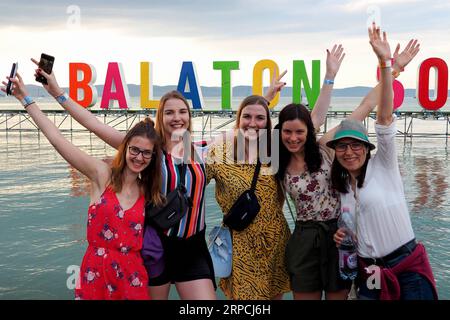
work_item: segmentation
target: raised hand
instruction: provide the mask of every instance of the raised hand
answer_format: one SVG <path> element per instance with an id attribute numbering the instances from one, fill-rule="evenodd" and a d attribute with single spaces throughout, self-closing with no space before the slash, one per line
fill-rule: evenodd
<path id="1" fill-rule="evenodd" d="M 411 39 L 408 43 L 404 50 L 399 54 L 400 48 L 400 44 L 397 44 L 396 50 L 395 51 L 393 55 L 393 57 L 400 70 L 403 70 L 410 62 L 416 56 L 420 49 L 420 45 L 417 40 Z"/>
<path id="2" fill-rule="evenodd" d="M 24 99 L 25 96 L 28 96 L 28 93 L 20 74 L 17 73 L 15 78 L 6 77 L 8 78 L 6 79 L 11 80 L 12 84 L 13 82 L 12 91 L 12 95 L 17 99 L 20 101 Z M 6 88 L 1 87 L 1 90 L 6 93 Z M 2 81 L 2 84 L 6 86 L 8 82 Z"/>
<path id="3" fill-rule="evenodd" d="M 270 101 L 274 99 L 276 95 L 286 84 L 287 83 L 279 81 L 284 77 L 284 76 L 287 72 L 287 70 L 286 70 L 278 76 L 275 72 L 274 75 L 272 79 L 271 84 L 268 90 L 264 96 L 266 100 Z"/>
<path id="4" fill-rule="evenodd" d="M 344 49 L 340 43 L 338 47 L 335 43 L 331 51 L 331 52 L 327 49 L 326 69 L 326 73 L 325 78 L 330 80 L 334 80 L 335 77 L 339 70 L 341 64 L 345 56 Z"/>
<path id="5" fill-rule="evenodd" d="M 47 74 L 44 70 L 40 69 L 38 61 L 32 58 L 31 57 L 31 61 L 37 65 L 38 67 L 39 68 L 35 70 L 35 76 L 38 74 L 44 76 L 47 80 L 48 84 L 47 85 L 43 84 L 43 86 L 48 93 L 52 96 L 55 97 L 61 94 L 63 91 L 59 86 L 54 75 L 54 73 L 52 70 L 51 74 Z"/>
<path id="6" fill-rule="evenodd" d="M 391 52 L 390 48 L 389 43 L 387 40 L 387 35 L 385 31 L 381 36 L 381 33 L 380 28 L 376 26 L 375 22 L 373 22 L 372 27 L 368 29 L 368 32 L 371 46 L 380 61 L 384 61 L 392 59 L 391 58 Z"/>

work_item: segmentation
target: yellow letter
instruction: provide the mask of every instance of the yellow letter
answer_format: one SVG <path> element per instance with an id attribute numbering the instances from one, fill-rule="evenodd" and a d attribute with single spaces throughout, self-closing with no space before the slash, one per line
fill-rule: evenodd
<path id="1" fill-rule="evenodd" d="M 263 73 L 265 69 L 269 69 L 270 73 L 269 84 L 273 78 L 274 74 L 279 75 L 279 68 L 277 64 L 272 60 L 264 59 L 266 60 L 261 60 L 256 63 L 253 70 L 253 94 L 263 96 Z M 278 92 L 275 97 L 270 103 L 269 108 L 273 108 L 278 104 L 280 93 Z"/>
<path id="2" fill-rule="evenodd" d="M 151 63 L 149 62 L 141 62 L 141 95 L 140 100 L 141 108 L 146 108 L 157 109 L 159 104 L 159 100 L 153 100 L 152 79 L 153 81 Z"/>

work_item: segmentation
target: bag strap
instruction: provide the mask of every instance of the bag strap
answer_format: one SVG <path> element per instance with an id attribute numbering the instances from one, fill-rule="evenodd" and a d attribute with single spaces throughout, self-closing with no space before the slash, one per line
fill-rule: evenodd
<path id="1" fill-rule="evenodd" d="M 250 190 L 252 192 L 254 192 L 256 187 L 258 177 L 261 165 L 261 163 L 258 157 L 257 162 L 257 163 L 253 177 L 253 178 Z"/>
<path id="2" fill-rule="evenodd" d="M 183 162 L 182 162 L 181 166 L 179 170 L 180 176 L 179 183 L 178 181 L 177 187 L 186 185 L 185 184 L 185 176 L 187 164 Z M 163 151 L 164 155 L 167 156 L 168 156 L 168 154 L 164 149 Z M 175 163 L 175 166 L 177 167 L 180 165 Z"/>
<path id="3" fill-rule="evenodd" d="M 295 225 L 296 221 L 296 217 L 295 217 L 292 209 L 290 203 L 291 200 L 292 202 L 292 199 L 288 193 L 283 183 L 284 182 L 279 182 L 280 188 L 281 186 L 282 191 L 284 194 L 287 205 L 294 223 Z"/>
<path id="4" fill-rule="evenodd" d="M 179 169 L 180 175 L 180 179 L 178 185 L 179 186 L 184 186 L 185 184 L 185 179 L 186 167 L 187 167 L 186 163 L 183 163 L 181 166 L 180 171 Z"/>
<path id="5" fill-rule="evenodd" d="M 294 223 L 295 224 L 297 219 L 296 218 L 294 215 L 293 211 L 291 207 L 290 202 L 291 198 L 286 191 L 285 195 L 287 204 Z"/>

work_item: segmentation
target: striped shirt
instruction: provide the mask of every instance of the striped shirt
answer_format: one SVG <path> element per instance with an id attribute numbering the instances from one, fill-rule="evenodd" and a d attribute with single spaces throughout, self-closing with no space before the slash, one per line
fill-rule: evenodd
<path id="1" fill-rule="evenodd" d="M 205 229 L 205 203 L 206 171 L 204 163 L 192 161 L 186 164 L 185 177 L 185 186 L 187 190 L 187 195 L 192 199 L 192 207 L 188 208 L 186 213 L 177 225 L 163 232 L 168 236 L 186 239 Z M 180 173 L 182 169 L 182 164 L 176 164 L 177 159 L 164 151 L 162 157 L 162 188 L 161 192 L 165 195 L 174 190 L 180 181 Z"/>

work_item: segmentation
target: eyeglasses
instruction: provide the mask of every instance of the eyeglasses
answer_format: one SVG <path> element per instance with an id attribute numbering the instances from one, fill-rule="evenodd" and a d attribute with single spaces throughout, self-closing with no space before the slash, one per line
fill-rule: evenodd
<path id="1" fill-rule="evenodd" d="M 134 146 L 129 146 L 129 150 L 130 154 L 134 156 L 138 156 L 141 152 L 144 159 L 151 159 L 155 152 L 151 150 L 142 150 Z"/>
<path id="2" fill-rule="evenodd" d="M 344 152 L 346 151 L 348 146 L 350 146 L 351 150 L 354 151 L 359 151 L 364 148 L 364 143 L 360 142 L 352 142 L 350 143 L 337 143 L 335 146 L 335 151 L 340 152 Z"/>

